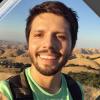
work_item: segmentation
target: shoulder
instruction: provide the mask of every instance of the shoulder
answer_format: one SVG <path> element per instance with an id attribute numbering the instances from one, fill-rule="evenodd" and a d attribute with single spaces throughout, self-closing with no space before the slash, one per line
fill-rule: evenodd
<path id="1" fill-rule="evenodd" d="M 4 81 L 0 81 L 0 89 L 1 93 L 4 89 L 8 89 L 9 88 L 9 84 L 7 80 L 2 80 Z"/>
<path id="2" fill-rule="evenodd" d="M 76 81 L 81 91 L 82 95 L 82 100 L 84 100 L 84 89 L 82 84 L 78 81 Z"/>
<path id="3" fill-rule="evenodd" d="M 0 81 L 0 92 L 5 96 L 9 99 L 7 100 L 13 100 L 12 97 L 13 99 L 12 90 L 12 89 L 17 87 L 17 89 L 20 85 L 20 82 L 23 81 L 24 73 L 24 71 L 22 72 L 17 75 L 9 77 L 7 80 Z M 25 77 L 27 74 L 27 69 L 25 75 L 26 73 Z"/>
<path id="4" fill-rule="evenodd" d="M 0 92 L 5 96 L 6 96 L 8 100 L 12 100 L 12 96 L 11 98 L 12 95 L 10 89 L 8 80 L 2 80 L 4 81 L 0 81 Z"/>
<path id="5" fill-rule="evenodd" d="M 77 97 L 77 98 L 80 97 L 82 99 L 79 100 L 83 99 L 81 100 L 84 100 L 83 89 L 81 84 L 77 81 L 73 79 L 73 78 L 66 74 L 63 74 L 65 78 L 68 88 L 72 96 L 76 98 Z M 75 94 L 76 96 L 74 96 Z"/>

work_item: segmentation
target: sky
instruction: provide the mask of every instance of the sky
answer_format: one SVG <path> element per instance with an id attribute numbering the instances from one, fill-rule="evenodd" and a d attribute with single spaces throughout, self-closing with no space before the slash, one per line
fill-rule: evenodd
<path id="1" fill-rule="evenodd" d="M 57 0 L 62 2 L 66 5 L 71 8 L 75 11 L 77 12 L 78 16 L 79 23 L 78 38 L 76 45 L 76 48 L 100 48 L 100 17 L 97 16 L 83 1 L 84 0 Z M 25 33 L 25 29 L 26 19 L 29 14 L 29 10 L 34 6 L 37 4 L 38 4 L 44 1 L 48 1 L 46 0 L 22 0 L 14 9 L 10 11 L 11 12 L 7 14 L 0 22 L 0 40 L 6 40 L 13 41 L 26 42 Z"/>

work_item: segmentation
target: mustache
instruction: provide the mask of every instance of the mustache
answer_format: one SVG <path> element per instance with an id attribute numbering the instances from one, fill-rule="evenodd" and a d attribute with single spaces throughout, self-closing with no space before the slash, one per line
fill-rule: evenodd
<path id="1" fill-rule="evenodd" d="M 45 49 L 43 50 L 39 50 L 37 53 L 37 54 L 42 53 L 49 53 L 59 56 L 63 55 L 61 53 L 56 51 L 57 50 L 49 50 Z"/>

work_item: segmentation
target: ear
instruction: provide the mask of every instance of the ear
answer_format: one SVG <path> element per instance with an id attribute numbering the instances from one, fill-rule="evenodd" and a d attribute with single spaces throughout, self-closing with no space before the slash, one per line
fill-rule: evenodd
<path id="1" fill-rule="evenodd" d="M 74 50 L 70 50 L 70 52 L 68 56 L 68 59 L 70 59 L 72 55 L 73 51 Z"/>
<path id="2" fill-rule="evenodd" d="M 69 56 L 73 55 L 72 54 L 72 51 L 71 51 Z"/>
<path id="3" fill-rule="evenodd" d="M 70 59 L 72 54 L 72 52 L 70 52 L 68 59 Z"/>

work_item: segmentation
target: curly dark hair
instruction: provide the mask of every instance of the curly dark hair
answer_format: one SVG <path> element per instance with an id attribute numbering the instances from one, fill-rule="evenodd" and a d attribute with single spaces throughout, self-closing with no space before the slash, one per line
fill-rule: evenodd
<path id="1" fill-rule="evenodd" d="M 47 1 L 42 3 L 38 5 L 37 5 L 30 10 L 30 14 L 27 19 L 26 26 L 26 35 L 27 43 L 29 41 L 29 37 L 31 28 L 32 21 L 33 21 L 35 17 L 42 13 L 47 13 L 45 12 L 49 13 L 52 13 L 57 15 L 62 16 L 70 23 L 70 27 L 72 28 L 70 28 L 72 43 L 72 49 L 73 49 L 76 43 L 77 38 L 78 26 L 78 18 L 76 12 L 74 11 L 70 8 L 66 6 L 62 3 L 58 1 Z"/>

